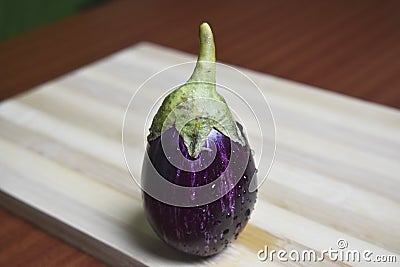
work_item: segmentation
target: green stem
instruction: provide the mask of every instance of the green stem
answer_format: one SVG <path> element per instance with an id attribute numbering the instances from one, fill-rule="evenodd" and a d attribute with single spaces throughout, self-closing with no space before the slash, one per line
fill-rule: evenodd
<path id="1" fill-rule="evenodd" d="M 216 78 L 216 70 L 215 63 L 216 61 L 214 40 L 212 31 L 208 23 L 202 23 L 200 26 L 199 36 L 200 42 L 199 56 L 197 61 L 196 66 L 191 77 L 190 76 L 189 82 L 198 81 L 209 82 L 215 84 Z"/>
<path id="2" fill-rule="evenodd" d="M 166 130 L 174 127 L 179 131 L 191 157 L 196 158 L 202 150 L 206 139 L 212 129 L 216 129 L 232 140 L 244 146 L 245 140 L 238 128 L 226 102 L 222 96 L 217 92 L 215 83 L 216 78 L 215 48 L 213 35 L 210 26 L 206 23 L 200 24 L 200 47 L 198 59 L 193 73 L 188 82 L 184 84 L 169 94 L 164 100 L 153 120 L 148 138 L 148 142 L 154 140 L 160 136 Z"/>

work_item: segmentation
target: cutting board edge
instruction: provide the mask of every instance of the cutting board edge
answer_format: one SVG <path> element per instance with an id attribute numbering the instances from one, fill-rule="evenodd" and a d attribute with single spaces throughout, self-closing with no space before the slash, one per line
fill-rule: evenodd
<path id="1" fill-rule="evenodd" d="M 99 241 L 83 232 L 61 221 L 29 204 L 24 201 L 9 194 L 0 189 L 0 206 L 10 213 L 15 215 L 54 237 L 63 241 L 78 249 L 111 266 L 147 266 L 139 261 L 104 243 Z"/>
<path id="2" fill-rule="evenodd" d="M 375 108 L 390 112 L 399 112 L 400 110 L 394 107 L 389 106 L 363 99 L 348 95 L 321 87 L 315 85 L 309 84 L 302 82 L 279 76 L 273 75 L 268 73 L 255 70 L 233 64 L 229 64 L 225 62 L 216 60 L 217 62 L 233 67 L 239 70 L 252 78 L 254 77 L 258 79 L 269 79 L 280 82 L 288 83 L 294 85 L 292 86 L 300 87 L 306 91 L 311 94 L 315 94 L 319 96 L 328 97 L 334 97 L 336 100 L 348 102 L 353 102 L 362 105 L 372 106 Z M 131 49 L 135 49 L 139 50 L 144 49 L 166 50 L 172 53 L 176 54 L 180 54 L 181 57 L 187 58 L 187 60 L 192 61 L 198 57 L 196 55 L 170 47 L 155 43 L 146 41 L 141 41 L 129 47 L 119 51 L 117 53 L 130 50 Z M 102 59 L 108 58 L 108 56 Z"/>

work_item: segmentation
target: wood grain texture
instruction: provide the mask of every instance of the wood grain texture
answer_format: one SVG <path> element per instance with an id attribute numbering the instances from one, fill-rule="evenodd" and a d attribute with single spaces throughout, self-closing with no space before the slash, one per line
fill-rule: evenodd
<path id="1" fill-rule="evenodd" d="M 399 77 L 400 65 L 398 60 L 400 48 L 399 16 L 400 6 L 399 1 L 305 1 L 249 1 L 245 8 L 242 1 L 232 1 L 228 4 L 205 1 L 201 6 L 182 1 L 171 4 L 160 1 L 113 1 L 94 9 L 0 44 L 0 99 L 14 95 L 139 41 L 147 40 L 192 53 L 197 53 L 197 39 L 191 38 L 200 21 L 209 20 L 216 34 L 219 60 L 314 85 L 324 88 L 395 107 L 400 107 L 400 81 Z M 53 260 L 41 259 L 29 253 L 31 248 L 15 250 L 2 246 L 1 255 L 13 263 L 12 259 L 24 260 L 24 264 L 57 266 L 64 258 L 66 264 L 85 256 L 73 249 L 57 250 Z M 44 255 L 55 241 L 38 230 L 9 215 L 1 214 L 0 221 L 12 220 L 18 222 L 11 234 L 4 228 L 0 229 L 1 236 L 8 235 L 10 242 L 18 244 L 21 239 L 19 233 L 29 230 L 29 234 L 43 236 L 35 241 L 35 248 Z M 354 179 L 353 183 L 380 190 L 381 185 L 361 182 Z M 370 181 L 374 175 L 366 172 L 365 176 Z M 345 178 L 344 171 L 339 171 L 338 178 Z"/>
<path id="2" fill-rule="evenodd" d="M 123 115 L 131 95 L 142 82 L 156 72 L 172 65 L 194 60 L 194 56 L 146 43 L 141 43 L 41 86 L 19 97 L 5 101 L 0 107 L 0 146 L 4 156 L 0 158 L 0 174 L 1 204 L 17 214 L 111 265 L 187 266 L 192 264 L 226 266 L 251 264 L 262 265 L 267 264 L 257 260 L 256 252 L 266 245 L 271 249 L 313 249 L 319 252 L 335 245 L 338 238 L 345 238 L 354 250 L 369 249 L 377 255 L 399 255 L 400 222 L 399 183 L 398 174 L 400 170 L 396 160 L 400 155 L 400 114 L 398 110 L 326 92 L 300 84 L 243 69 L 258 85 L 268 99 L 276 119 L 278 152 L 268 180 L 260 189 L 256 209 L 248 226 L 240 237 L 226 251 L 212 258 L 194 259 L 179 253 L 168 247 L 156 236 L 147 223 L 141 205 L 140 190 L 129 176 L 125 166 L 120 140 Z M 144 152 L 142 132 L 131 126 L 127 131 L 131 141 L 125 151 L 132 151 L 130 161 L 140 163 Z M 141 97 L 135 118 L 144 117 L 159 95 L 150 88 Z M 326 266 L 364 266 L 366 262 L 332 262 L 327 260 L 319 264 Z M 185 80 L 180 71 L 169 75 L 159 86 L 168 87 L 169 81 Z M 221 68 L 217 74 L 227 80 L 237 79 L 233 74 Z M 247 129 L 250 140 L 260 138 L 255 129 Z M 266 105 L 251 94 L 245 96 L 248 101 L 254 98 L 255 105 Z M 130 169 L 136 178 L 140 177 L 140 169 Z M 247 86 L 238 79 L 237 86 L 241 88 Z M 244 122 L 251 118 L 241 114 Z M 283 263 L 273 262 L 278 267 Z"/>

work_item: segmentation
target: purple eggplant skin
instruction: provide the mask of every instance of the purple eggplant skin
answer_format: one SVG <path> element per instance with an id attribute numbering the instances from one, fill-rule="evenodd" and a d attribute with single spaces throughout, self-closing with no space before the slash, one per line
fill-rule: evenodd
<path id="1" fill-rule="evenodd" d="M 179 149 L 187 159 L 191 159 L 183 140 L 176 129 L 172 127 L 155 140 L 148 142 L 147 151 L 150 161 L 143 161 L 142 183 L 146 183 L 147 168 L 155 168 L 162 177 L 175 184 L 188 187 L 199 186 L 210 183 L 220 176 L 228 165 L 229 160 L 233 160 L 234 167 L 236 162 L 247 162 L 247 166 L 239 181 L 229 192 L 216 201 L 202 206 L 190 207 L 179 207 L 163 203 L 143 191 L 142 192 L 145 213 L 150 224 L 159 237 L 169 245 L 187 254 L 202 256 L 211 256 L 223 250 L 232 240 L 236 239 L 247 223 L 256 202 L 257 191 L 249 192 L 249 186 L 251 179 L 256 179 L 256 169 L 253 157 L 247 141 L 245 146 L 232 142 L 230 138 L 213 128 L 207 137 L 204 147 L 209 147 L 211 142 L 215 143 L 217 150 L 216 156 L 210 166 L 203 170 L 196 172 L 183 171 L 171 164 L 164 153 L 161 142 L 161 138 L 173 139 L 179 137 Z M 222 181 L 230 182 L 235 180 L 234 176 L 222 175 Z M 206 157 L 209 152 L 205 150 L 200 153 L 198 157 Z M 244 137 L 242 125 L 238 124 L 238 127 Z"/>

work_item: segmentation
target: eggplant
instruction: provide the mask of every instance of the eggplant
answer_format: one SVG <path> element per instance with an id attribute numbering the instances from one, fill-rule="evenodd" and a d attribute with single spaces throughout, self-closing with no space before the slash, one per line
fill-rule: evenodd
<path id="1" fill-rule="evenodd" d="M 142 194 L 144 210 L 149 223 L 157 235 L 169 245 L 187 254 L 202 256 L 210 256 L 221 251 L 236 238 L 246 225 L 254 208 L 258 191 L 249 192 L 251 179 L 256 179 L 256 166 L 243 127 L 235 121 L 229 108 L 223 97 L 216 92 L 215 73 L 215 48 L 213 36 L 210 26 L 204 22 L 200 26 L 200 51 L 193 73 L 187 82 L 169 94 L 164 100 L 153 120 L 147 140 L 146 153 L 142 169 Z M 194 190 L 209 185 L 211 190 L 201 191 Z M 182 190 L 194 193 L 188 197 L 183 196 Z M 170 151 L 178 151 L 178 155 Z M 217 186 L 217 191 L 212 190 Z"/>

